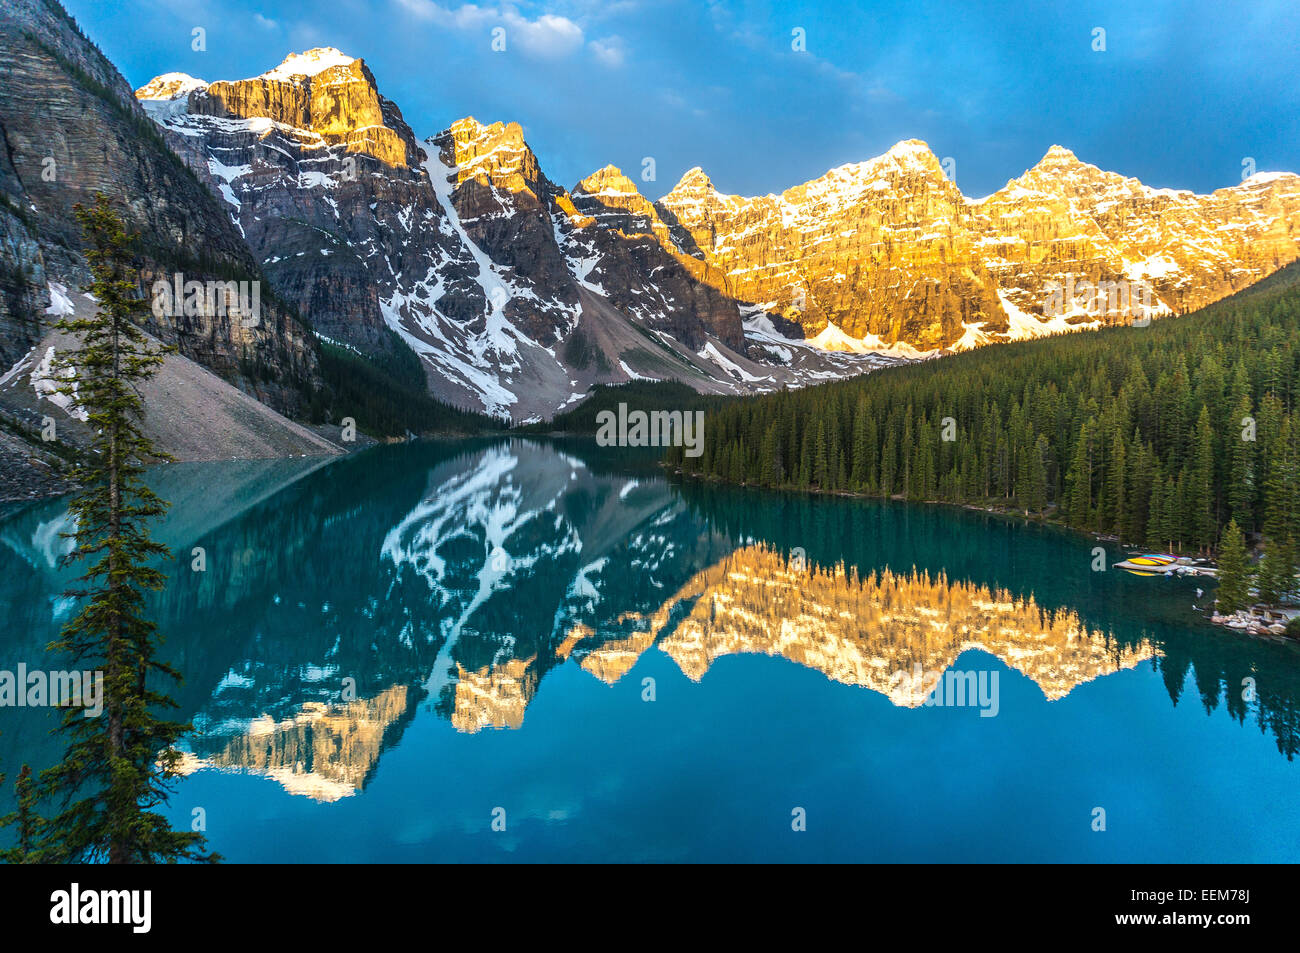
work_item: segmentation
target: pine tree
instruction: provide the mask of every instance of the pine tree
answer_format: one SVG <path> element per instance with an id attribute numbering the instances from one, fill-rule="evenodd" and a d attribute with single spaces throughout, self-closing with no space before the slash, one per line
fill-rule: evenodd
<path id="1" fill-rule="evenodd" d="M 1270 605 L 1279 605 L 1295 588 L 1295 554 L 1293 541 L 1285 538 L 1265 540 L 1264 554 L 1260 562 L 1256 579 L 1260 602 Z"/>
<path id="2" fill-rule="evenodd" d="M 1235 612 L 1248 606 L 1250 601 L 1249 590 L 1249 565 L 1242 533 L 1235 520 L 1230 520 L 1222 535 L 1218 561 L 1218 587 L 1216 595 L 1216 603 L 1219 613 L 1226 614 Z"/>
<path id="3" fill-rule="evenodd" d="M 1128 502 L 1126 496 L 1127 466 L 1127 456 L 1125 444 L 1119 430 L 1115 431 L 1107 467 L 1105 496 L 1108 524 L 1104 528 L 1122 536 L 1128 524 Z"/>
<path id="4" fill-rule="evenodd" d="M 1296 557 L 1294 491 L 1300 475 L 1297 469 L 1293 444 L 1294 430 L 1288 418 L 1282 422 L 1270 443 L 1269 468 L 1266 484 L 1268 501 L 1264 526 L 1265 552 L 1259 568 L 1257 584 L 1261 601 L 1274 606 L 1295 589 Z"/>
<path id="5" fill-rule="evenodd" d="M 879 465 L 880 461 L 878 428 L 875 416 L 871 414 L 867 420 L 865 445 L 867 454 L 865 491 L 873 493 L 879 492 Z"/>
<path id="6" fill-rule="evenodd" d="M 761 447 L 759 464 L 764 468 L 762 482 L 772 485 L 780 485 L 784 478 L 784 467 L 776 425 L 772 424 L 767 428 Z"/>
<path id="7" fill-rule="evenodd" d="M 819 421 L 816 433 L 813 461 L 814 470 L 812 480 L 820 489 L 828 488 L 830 464 L 827 441 L 825 419 Z"/>
<path id="8" fill-rule="evenodd" d="M 865 397 L 859 396 L 853 416 L 853 437 L 851 447 L 852 462 L 850 476 L 853 489 L 860 491 L 866 489 L 869 452 L 868 447 L 868 423 L 869 413 Z"/>
<path id="9" fill-rule="evenodd" d="M 897 452 L 893 428 L 889 428 L 885 442 L 881 460 L 880 475 L 880 493 L 885 496 L 892 496 L 896 491 L 896 474 Z"/>
<path id="10" fill-rule="evenodd" d="M 1202 405 L 1194 433 L 1192 454 L 1188 472 L 1188 511 L 1187 518 L 1192 542 L 1206 550 L 1214 543 L 1214 449 L 1208 409 Z"/>
<path id="11" fill-rule="evenodd" d="M 1254 465 L 1254 450 L 1256 443 L 1249 396 L 1243 394 L 1236 404 L 1229 425 L 1230 464 L 1227 491 L 1227 500 L 1231 518 L 1236 520 L 1240 526 L 1247 527 L 1251 526 L 1255 474 Z"/>
<path id="12" fill-rule="evenodd" d="M 0 860 L 9 864 L 38 863 L 42 861 L 39 845 L 43 821 L 37 810 L 39 794 L 29 765 L 23 763 L 15 787 L 16 810 L 0 819 L 0 827 L 16 827 L 16 844 L 0 852 Z M 4 783 L 5 777 L 0 773 L 0 784 Z"/>
<path id="13" fill-rule="evenodd" d="M 166 504 L 142 483 L 144 463 L 164 457 L 140 431 L 143 405 L 137 386 L 153 374 L 162 360 L 135 322 L 146 311 L 132 270 L 131 237 L 102 193 L 91 208 L 76 207 L 94 280 L 89 289 L 99 306 L 94 317 L 61 319 L 59 329 L 80 337 L 80 346 L 70 356 L 76 375 L 64 392 L 86 415 L 93 437 L 76 477 L 82 487 L 68 506 L 76 521 L 75 544 L 64 563 L 90 562 L 79 579 L 88 588 L 69 594 L 87 600 L 50 646 L 83 668 L 104 672 L 103 714 L 89 719 L 79 707 L 65 713 L 60 730 L 69 743 L 62 762 L 41 775 L 45 793 L 59 800 L 59 812 L 43 826 L 42 854 L 52 860 L 121 863 L 210 859 L 200 833 L 172 831 L 165 818 L 154 810 L 167 800 L 178 756 L 172 745 L 189 726 L 159 718 L 155 710 L 176 705 L 156 684 L 180 678 L 177 672 L 157 658 L 158 633 L 142 612 L 145 592 L 162 589 L 163 575 L 148 563 L 168 555 L 166 547 L 150 539 L 145 522 L 163 513 Z"/>
<path id="14" fill-rule="evenodd" d="M 1049 451 L 1047 438 L 1040 434 L 1029 454 L 1026 498 L 1024 502 L 1026 511 L 1041 516 L 1047 504 L 1047 475 L 1044 461 Z"/>
<path id="15" fill-rule="evenodd" d="M 1165 502 L 1165 484 L 1159 463 L 1153 468 L 1152 476 L 1146 539 L 1149 547 L 1156 550 L 1163 549 L 1169 536 Z"/>
<path id="16" fill-rule="evenodd" d="M 1142 441 L 1140 432 L 1135 431 L 1130 444 L 1130 459 L 1128 464 L 1127 521 L 1120 534 L 1125 541 L 1140 542 L 1145 540 L 1152 488 L 1152 464 L 1150 452 Z"/>
<path id="17" fill-rule="evenodd" d="M 15 786 L 17 809 L 12 816 L 17 829 L 17 843 L 10 853 L 9 862 L 30 863 L 39 862 L 40 858 L 37 848 L 43 822 L 37 812 L 38 791 L 29 765 L 23 764 Z"/>
<path id="18" fill-rule="evenodd" d="M 1070 486 L 1069 515 L 1070 524 L 1078 528 L 1086 528 L 1091 525 L 1092 507 L 1093 449 L 1094 421 L 1090 418 L 1081 428 L 1074 455 L 1067 477 Z"/>

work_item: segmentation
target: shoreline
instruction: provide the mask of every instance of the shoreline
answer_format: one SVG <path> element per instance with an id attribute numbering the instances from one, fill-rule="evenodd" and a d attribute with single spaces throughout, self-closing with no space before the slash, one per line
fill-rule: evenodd
<path id="1" fill-rule="evenodd" d="M 1056 518 L 1027 516 L 1017 508 L 937 500 L 909 500 L 902 496 L 886 496 L 842 490 L 830 491 L 808 488 L 782 488 L 733 483 L 714 476 L 687 472 L 666 462 L 660 462 L 662 468 L 684 480 L 688 479 L 741 489 L 757 489 L 772 492 L 802 493 L 811 496 L 834 497 L 849 499 L 898 502 L 928 506 L 945 506 L 1017 520 L 1022 523 L 1045 526 L 1101 542 L 1111 542 L 1121 547 L 1128 546 L 1113 534 L 1104 534 L 1072 528 Z M 1292 612 L 1291 618 L 1300 617 L 1300 607 L 1260 606 L 1228 615 L 1220 615 L 1212 605 L 1205 610 L 1207 623 L 1230 631 L 1268 640 L 1294 644 L 1300 643 L 1300 638 L 1271 630 L 1276 623 L 1263 613 L 1286 615 Z M 1214 579 L 1216 570 L 1214 566 L 1191 567 L 1194 571 L 1210 568 L 1211 572 L 1155 572 L 1151 574 L 1166 577 L 1203 576 Z M 1112 563 L 1109 568 L 1123 568 L 1120 563 Z M 1182 557 L 1190 559 L 1206 557 Z"/>
<path id="2" fill-rule="evenodd" d="M 71 460 L 58 457 L 0 429 L 0 513 L 28 504 L 61 497 L 80 489 L 70 475 L 75 464 Z M 329 444 L 333 450 L 316 453 L 297 453 L 291 452 L 247 455 L 189 456 L 167 461 L 158 461 L 150 466 L 196 463 L 225 463 L 255 460 L 286 460 L 312 458 L 346 457 L 374 447 L 424 440 L 468 439 L 505 436 L 508 432 L 485 431 L 481 432 L 437 431 L 413 437 L 374 437 L 358 431 L 354 441 L 343 442 L 339 437 L 340 426 L 298 424 Z"/>

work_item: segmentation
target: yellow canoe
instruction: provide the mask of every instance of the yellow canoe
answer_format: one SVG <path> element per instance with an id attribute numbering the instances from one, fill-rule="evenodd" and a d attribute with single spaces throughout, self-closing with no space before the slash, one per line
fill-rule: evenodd
<path id="1" fill-rule="evenodd" d="M 1163 554 L 1150 554 L 1142 556 L 1130 557 L 1126 562 L 1135 565 L 1144 566 L 1161 567 L 1169 565 L 1176 561 L 1176 557 Z"/>

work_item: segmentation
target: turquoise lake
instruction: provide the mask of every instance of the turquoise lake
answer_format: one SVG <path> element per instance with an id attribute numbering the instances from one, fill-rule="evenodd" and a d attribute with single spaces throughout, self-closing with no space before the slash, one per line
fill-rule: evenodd
<path id="1" fill-rule="evenodd" d="M 654 461 L 579 443 L 505 439 L 377 447 L 345 458 L 173 465 L 154 472 L 153 487 L 173 505 L 154 533 L 173 549 L 167 588 L 152 601 L 169 660 L 184 673 L 178 716 L 194 723 L 168 814 L 179 828 L 201 818 L 212 846 L 230 862 L 615 861 L 990 861 L 1196 862 L 1300 860 L 1300 650 L 1210 626 L 1194 581 L 1093 571 L 1095 540 L 1054 528 L 957 508 L 781 494 L 669 481 Z M 73 607 L 63 594 L 74 574 L 57 566 L 69 520 L 58 499 L 0 512 L 0 669 L 60 667 L 42 651 Z M 0 708 L 0 772 L 49 765 L 62 751 L 48 709 Z M 953 684 L 981 685 L 994 695 L 952 700 Z"/>

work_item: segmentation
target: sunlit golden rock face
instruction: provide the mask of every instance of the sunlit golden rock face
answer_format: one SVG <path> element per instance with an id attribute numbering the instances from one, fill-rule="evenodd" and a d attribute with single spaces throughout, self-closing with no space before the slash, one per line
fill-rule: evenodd
<path id="1" fill-rule="evenodd" d="M 240 119 L 268 119 L 291 129 L 314 134 L 329 145 L 345 144 L 347 151 L 367 154 L 389 165 L 414 165 L 416 148 L 404 124 L 395 129 L 389 121 L 396 108 L 382 101 L 373 76 L 362 60 L 344 56 L 336 50 L 319 49 L 291 56 L 275 69 L 252 79 L 215 82 L 191 96 L 190 108 L 195 113 Z"/>
<path id="2" fill-rule="evenodd" d="M 741 548 L 719 563 L 697 574 L 648 620 L 645 635 L 594 648 L 583 660 L 583 667 L 604 678 L 625 674 L 636 660 L 628 655 L 640 645 L 654 644 L 675 604 L 694 601 L 690 611 L 658 645 L 694 680 L 701 679 L 716 659 L 729 654 L 756 653 L 779 656 L 817 670 L 838 682 L 871 688 L 903 707 L 921 706 L 943 672 L 966 650 L 982 649 L 1033 680 L 1050 700 L 1059 699 L 1084 682 L 1135 665 L 1154 653 L 1121 649 L 1109 643 L 1103 632 L 1088 630 L 1073 612 L 1043 610 L 1032 599 L 928 574 L 896 574 L 888 570 L 863 576 L 842 567 L 801 569 L 776 551 L 760 545 Z"/>
<path id="3" fill-rule="evenodd" d="M 670 244 L 669 232 L 652 203 L 641 195 L 635 183 L 617 167 L 609 165 L 579 181 L 572 194 L 574 204 L 590 210 L 592 216 L 604 226 L 620 230 L 625 234 L 652 233 L 665 244 Z"/>
<path id="4" fill-rule="evenodd" d="M 358 793 L 380 756 L 386 732 L 408 711 L 409 688 L 397 684 L 376 696 L 335 705 L 313 702 L 305 703 L 293 717 L 278 722 L 267 715 L 251 721 L 243 732 L 232 737 L 196 735 L 193 739 L 195 751 L 184 756 L 179 770 L 187 774 L 205 767 L 239 770 L 272 778 L 290 793 L 329 803 Z"/>
<path id="5" fill-rule="evenodd" d="M 1038 164 L 984 200 L 970 203 L 972 228 L 980 234 L 981 259 L 1009 300 L 1029 313 L 1042 312 L 1042 283 L 1072 274 L 1077 278 L 1142 281 L 1150 284 L 1156 298 L 1177 313 L 1197 309 L 1263 277 L 1300 256 L 1300 176 L 1285 173 L 1255 175 L 1238 184 L 1201 196 L 1185 190 L 1151 188 L 1133 178 L 1096 168 L 1061 146 L 1052 146 Z"/>
<path id="6" fill-rule="evenodd" d="M 451 720 L 454 727 L 461 732 L 475 733 L 484 728 L 518 728 L 522 726 L 526 709 L 536 692 L 540 676 L 532 667 L 536 660 L 535 656 L 528 659 L 513 659 L 503 664 L 472 673 L 459 664 Z"/>
<path id="7" fill-rule="evenodd" d="M 521 126 L 517 122 L 482 124 L 468 116 L 452 124 L 440 140 L 443 148 L 443 164 L 455 170 L 456 186 L 473 179 L 481 186 L 506 190 L 515 195 L 516 202 L 525 192 L 534 204 L 545 199 L 549 190 L 535 155 L 525 142 Z"/>
<path id="8" fill-rule="evenodd" d="M 602 644 L 600 648 L 585 655 L 580 662 L 582 669 L 608 684 L 612 684 L 622 678 L 636 663 L 644 652 L 653 645 L 657 629 L 652 624 L 649 628 L 635 632 L 627 638 L 611 640 Z"/>
<path id="9" fill-rule="evenodd" d="M 1096 313 L 1050 313 L 1048 282 L 1141 282 L 1151 286 L 1153 316 L 1191 310 L 1239 290 L 1300 256 L 1300 175 L 1267 172 L 1207 195 L 1150 186 L 1082 162 L 1069 150 L 1054 145 L 1037 165 L 986 199 L 965 198 L 941 161 L 922 142 L 910 139 L 869 161 L 842 166 L 778 195 L 747 197 L 720 193 L 701 169 L 691 169 L 657 205 L 680 247 L 716 267 L 731 295 L 801 324 L 809 337 L 825 332 L 891 345 L 903 342 L 921 349 L 963 348 L 1102 324 L 1128 324 L 1134 316 L 1107 305 Z"/>

